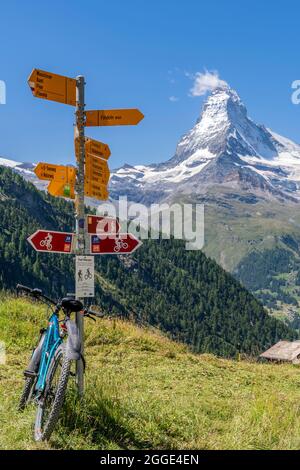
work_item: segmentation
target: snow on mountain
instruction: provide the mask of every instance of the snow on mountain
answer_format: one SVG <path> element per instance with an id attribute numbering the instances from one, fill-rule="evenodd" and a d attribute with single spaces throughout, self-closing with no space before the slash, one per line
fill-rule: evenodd
<path id="1" fill-rule="evenodd" d="M 121 195 L 127 195 L 129 200 L 148 203 L 163 201 L 178 195 L 204 195 L 208 188 L 220 185 L 227 187 L 230 191 L 235 192 L 241 189 L 281 198 L 300 199 L 300 145 L 256 123 L 248 117 L 246 108 L 237 93 L 228 86 L 224 86 L 213 91 L 204 104 L 201 115 L 193 128 L 179 140 L 174 157 L 160 164 L 131 166 L 127 165 L 112 171 L 109 187 L 111 197 L 116 198 Z M 40 189 L 45 189 L 47 183 L 38 180 L 33 172 L 34 164 L 17 162 L 0 158 L 0 165 L 9 166 L 32 182 Z"/>
<path id="2" fill-rule="evenodd" d="M 41 190 L 45 190 L 47 186 L 48 183 L 46 181 L 42 181 L 37 178 L 33 170 L 34 170 L 35 165 L 34 163 L 26 162 L 20 162 L 0 157 L 0 166 L 3 166 L 11 168 L 22 176 L 28 181 L 32 182 L 37 188 Z"/>
<path id="3" fill-rule="evenodd" d="M 114 196 L 128 194 L 136 200 L 158 201 L 168 198 L 170 193 L 193 194 L 204 193 L 207 187 L 217 184 L 223 184 L 234 190 L 239 188 L 263 191 L 281 197 L 290 197 L 298 199 L 300 195 L 300 146 L 262 126 L 257 124 L 248 117 L 246 108 L 235 91 L 226 86 L 213 91 L 204 104 L 201 115 L 196 124 L 189 132 L 182 137 L 177 146 L 175 154 L 171 159 L 164 163 L 146 166 L 139 165 L 133 166 L 126 165 L 113 172 L 111 179 L 111 189 Z"/>

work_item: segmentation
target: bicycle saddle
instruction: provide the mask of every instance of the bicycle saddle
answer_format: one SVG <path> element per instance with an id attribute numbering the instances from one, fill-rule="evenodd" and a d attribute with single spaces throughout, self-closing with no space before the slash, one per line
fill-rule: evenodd
<path id="1" fill-rule="evenodd" d="M 77 312 L 83 309 L 83 305 L 81 301 L 66 297 L 67 298 L 63 298 L 61 304 L 64 309 L 70 312 Z"/>

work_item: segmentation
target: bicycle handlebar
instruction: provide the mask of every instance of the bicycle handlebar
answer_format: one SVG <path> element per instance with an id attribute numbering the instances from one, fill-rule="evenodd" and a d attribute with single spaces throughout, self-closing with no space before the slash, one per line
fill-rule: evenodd
<path id="1" fill-rule="evenodd" d="M 23 291 L 31 295 L 32 297 L 37 298 L 41 298 L 45 300 L 53 305 L 57 306 L 57 302 L 56 302 L 50 298 L 43 294 L 41 290 L 36 288 L 33 289 L 23 285 L 19 284 L 17 284 L 16 289 L 19 290 Z"/>
<path id="2" fill-rule="evenodd" d="M 53 300 L 42 293 L 42 290 L 36 288 L 32 288 L 19 284 L 17 284 L 16 289 L 22 291 L 26 292 L 34 298 L 38 298 L 43 299 L 47 302 L 52 304 L 53 305 L 58 307 L 59 303 Z M 93 310 L 86 308 L 84 311 L 84 315 L 87 316 L 91 315 L 95 317 L 100 318 L 104 317 L 106 315 L 103 313 L 97 312 Z"/>

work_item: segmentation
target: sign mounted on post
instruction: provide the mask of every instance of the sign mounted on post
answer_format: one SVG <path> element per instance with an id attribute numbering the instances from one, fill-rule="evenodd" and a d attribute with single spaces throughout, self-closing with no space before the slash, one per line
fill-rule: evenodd
<path id="1" fill-rule="evenodd" d="M 132 253 L 141 246 L 142 242 L 136 238 L 133 234 L 127 233 L 120 233 L 116 234 L 91 235 L 91 242 L 90 244 L 91 254 L 128 254 Z"/>
<path id="2" fill-rule="evenodd" d="M 75 183 L 76 173 L 76 169 L 73 167 L 69 167 L 61 165 L 50 164 L 48 163 L 40 162 L 35 167 L 34 171 L 37 177 L 42 180 L 51 180 L 67 182 L 71 182 Z"/>
<path id="3" fill-rule="evenodd" d="M 71 199 L 75 199 L 75 192 L 74 183 L 61 182 L 54 180 L 49 183 L 47 190 L 52 196 L 59 197 L 63 197 Z"/>
<path id="4" fill-rule="evenodd" d="M 30 236 L 27 240 L 33 247 L 37 251 L 41 252 L 56 253 L 64 253 L 68 254 L 72 253 L 74 240 L 74 233 L 69 233 L 52 231 L 42 230 L 38 230 Z"/>
<path id="5" fill-rule="evenodd" d="M 94 256 L 76 256 L 76 282 L 75 280 L 76 288 L 76 297 L 79 298 L 90 297 L 94 297 L 95 294 L 94 289 Z"/>
<path id="6" fill-rule="evenodd" d="M 108 160 L 111 154 L 109 146 L 99 141 L 94 140 L 90 138 L 87 138 L 86 141 L 85 147 L 87 153 L 97 157 L 102 158 L 106 160 Z"/>
<path id="7" fill-rule="evenodd" d="M 86 121 L 85 125 L 89 127 L 92 126 L 104 126 L 127 125 L 135 125 L 139 123 L 145 116 L 137 109 L 119 109 L 117 110 L 96 110 L 86 111 Z"/>
<path id="8" fill-rule="evenodd" d="M 120 225 L 117 219 L 101 216 L 88 215 L 87 217 L 87 221 L 88 233 L 91 234 L 97 234 L 108 233 L 113 234 L 111 233 L 117 234 L 120 230 Z"/>
<path id="9" fill-rule="evenodd" d="M 103 185 L 93 181 L 93 180 L 90 181 L 86 180 L 84 184 L 84 192 L 85 196 L 91 197 L 100 200 L 107 200 L 109 196 L 108 190 L 106 185 Z"/>
<path id="10" fill-rule="evenodd" d="M 36 97 L 45 99 L 75 106 L 76 104 L 76 79 L 71 78 L 59 75 L 41 70 L 35 68 L 31 73 L 28 79 L 28 83 L 31 89 L 34 96 Z"/>
<path id="11" fill-rule="evenodd" d="M 76 169 L 73 167 L 67 167 L 67 166 L 44 163 L 39 162 L 35 168 L 34 171 L 38 178 L 42 180 L 49 180 L 50 182 L 47 188 L 48 192 L 52 195 L 57 197 L 58 196 L 73 199 L 75 198 L 75 191 Z"/>
<path id="12" fill-rule="evenodd" d="M 85 138 L 85 150 L 86 154 L 88 154 L 101 158 L 105 160 L 108 160 L 111 154 L 111 152 L 109 146 L 99 141 L 94 140 L 90 138 Z M 79 144 L 78 137 L 75 137 L 75 152 L 76 158 L 78 161 L 79 151 Z"/>
<path id="13" fill-rule="evenodd" d="M 103 185 L 107 185 L 109 180 L 110 174 L 107 162 L 101 159 L 90 154 L 86 154 L 85 165 L 85 171 L 86 181 L 91 181 L 91 180 L 95 182 Z"/>

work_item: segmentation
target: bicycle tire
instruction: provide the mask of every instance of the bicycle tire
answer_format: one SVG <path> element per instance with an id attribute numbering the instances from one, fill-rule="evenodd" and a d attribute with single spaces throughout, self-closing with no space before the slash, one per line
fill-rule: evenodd
<path id="1" fill-rule="evenodd" d="M 35 381 L 34 377 L 26 377 L 25 379 L 25 383 L 23 389 L 22 394 L 19 401 L 18 407 L 18 411 L 23 411 L 28 404 L 30 400 L 30 396 L 31 394 L 32 388 L 34 385 L 34 381 Z"/>
<path id="2" fill-rule="evenodd" d="M 65 355 L 65 349 L 64 345 L 60 345 L 57 350 L 53 359 L 52 359 L 46 379 L 47 385 L 44 397 L 39 401 L 36 416 L 34 434 L 35 441 L 43 441 L 49 439 L 58 421 L 61 409 L 63 405 L 70 372 L 71 362 Z M 60 364 L 61 368 L 60 374 L 54 398 L 51 405 L 48 417 L 45 420 L 46 405 L 48 396 L 50 393 L 52 382 L 59 364 Z"/>

